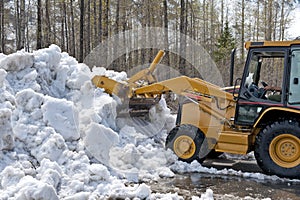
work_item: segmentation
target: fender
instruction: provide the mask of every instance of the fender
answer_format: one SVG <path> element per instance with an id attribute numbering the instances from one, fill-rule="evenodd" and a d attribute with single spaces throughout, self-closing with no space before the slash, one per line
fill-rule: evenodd
<path id="1" fill-rule="evenodd" d="M 274 114 L 277 114 L 279 119 L 280 115 L 278 114 L 282 114 L 285 113 L 291 115 L 289 116 L 298 115 L 299 118 L 300 110 L 296 110 L 291 108 L 283 107 L 271 107 L 269 108 L 268 108 L 261 113 L 259 117 L 256 121 L 253 126 L 253 128 L 257 128 L 266 118 L 266 117 L 270 116 L 274 117 Z"/>

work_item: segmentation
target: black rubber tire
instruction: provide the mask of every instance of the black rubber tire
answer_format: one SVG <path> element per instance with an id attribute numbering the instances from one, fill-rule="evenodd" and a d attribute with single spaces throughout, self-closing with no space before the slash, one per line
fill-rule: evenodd
<path id="1" fill-rule="evenodd" d="M 286 135 L 300 139 L 300 131 L 299 122 L 292 120 L 281 120 L 283 121 L 278 121 L 271 124 L 267 126 L 256 136 L 255 147 L 254 153 L 258 164 L 263 171 L 267 174 L 272 175 L 276 175 L 280 177 L 293 178 L 300 178 L 300 164 L 289 168 L 278 165 L 274 160 L 270 154 L 274 155 L 274 152 L 270 152 L 272 147 L 270 148 L 271 143 L 277 140 L 276 138 L 284 137 Z M 299 146 L 299 140 L 298 139 L 298 143 L 295 144 Z M 299 153 L 299 148 L 297 150 Z M 298 160 L 296 156 L 297 162 Z"/>
<path id="2" fill-rule="evenodd" d="M 207 156 L 207 158 L 214 159 L 218 158 L 219 156 L 223 155 L 223 152 L 217 152 L 213 149 L 212 149 Z"/>
<path id="3" fill-rule="evenodd" d="M 199 158 L 199 155 L 200 149 L 205 137 L 202 131 L 198 128 L 192 125 L 187 124 L 183 124 L 172 129 L 168 135 L 166 141 L 166 148 L 170 148 L 176 155 L 176 153 L 174 149 L 174 143 L 178 137 L 179 138 L 181 136 L 186 136 L 190 138 L 194 141 L 195 145 L 195 151 L 193 155 L 192 155 L 188 158 L 181 158 L 180 155 L 177 155 L 179 160 L 190 163 L 191 162 L 195 160 L 196 160 L 201 163 L 204 161 L 204 158 Z"/>

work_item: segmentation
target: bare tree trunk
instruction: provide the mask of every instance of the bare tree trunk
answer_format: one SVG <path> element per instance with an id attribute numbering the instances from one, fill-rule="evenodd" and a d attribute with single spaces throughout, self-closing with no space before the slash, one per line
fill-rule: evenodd
<path id="1" fill-rule="evenodd" d="M 42 17 L 41 9 L 42 7 L 41 0 L 37 0 L 37 43 L 36 47 L 37 49 L 41 49 L 42 47 L 42 19 L 41 21 Z"/>
<path id="2" fill-rule="evenodd" d="M 180 43 L 179 45 L 180 40 L 180 38 L 179 40 L 180 35 L 179 31 L 177 31 L 179 28 L 178 21 L 179 21 L 177 17 L 175 20 L 175 31 L 176 29 L 175 34 L 175 50 L 178 52 L 180 52 Z M 179 69 L 179 56 L 177 55 L 172 55 L 171 60 L 171 64 L 175 66 L 176 69 Z M 175 14 L 176 12 L 176 16 L 180 14 L 178 14 L 178 9 L 176 9 Z"/>
<path id="3" fill-rule="evenodd" d="M 29 21 L 30 17 L 32 14 L 32 10 L 30 8 L 32 7 L 31 2 L 31 0 L 28 0 L 27 12 L 26 12 L 27 14 L 25 16 L 26 22 L 27 26 L 26 24 L 25 39 L 25 43 L 24 45 L 25 51 L 29 52 L 30 50 L 30 44 L 29 29 Z"/>
<path id="4" fill-rule="evenodd" d="M 72 26 L 71 21 L 70 6 L 67 6 L 69 2 L 67 2 L 69 1 L 65 2 L 64 7 L 65 5 L 65 10 L 66 14 L 65 19 L 67 25 L 66 28 L 67 26 L 66 32 L 67 30 L 67 50 L 68 48 L 67 52 L 71 53 L 72 49 Z"/>
<path id="5" fill-rule="evenodd" d="M 110 26 L 109 25 L 109 16 L 110 4 L 110 0 L 106 0 L 105 3 L 106 3 L 105 6 L 104 21 L 103 38 L 105 40 L 107 40 L 109 35 L 109 30 Z M 110 50 L 106 45 L 104 52 L 103 59 L 106 59 L 105 65 L 107 65 L 107 60 L 110 55 L 109 50 Z"/>
<path id="6" fill-rule="evenodd" d="M 0 41 L 1 43 L 0 48 L 0 52 L 5 53 L 5 35 L 4 22 L 5 20 L 4 15 L 5 17 L 4 11 L 5 13 L 4 6 L 4 1 L 0 1 Z"/>
<path id="7" fill-rule="evenodd" d="M 79 54 L 79 62 L 83 62 L 84 56 L 84 28 L 84 0 L 81 0 L 80 7 L 80 45 L 79 49 L 80 47 Z"/>
<path id="8" fill-rule="evenodd" d="M 242 15 L 241 30 L 241 56 L 243 62 L 245 58 L 244 44 L 245 42 L 245 0 L 242 0 Z"/>
<path id="9" fill-rule="evenodd" d="M 119 40 L 118 33 L 119 35 L 120 18 L 120 0 L 117 0 L 116 9 L 116 17 L 114 31 L 114 39 L 115 39 L 113 48 L 113 52 L 114 58 L 117 58 L 117 56 L 119 45 Z M 121 70 L 120 67 L 120 63 L 118 61 L 121 59 L 116 59 L 115 61 L 114 59 L 113 69 L 117 70 L 117 71 Z"/>
<path id="10" fill-rule="evenodd" d="M 268 27 L 267 26 L 267 16 L 268 18 L 267 11 L 267 3 L 265 0 L 263 3 L 263 14 L 264 14 L 263 18 L 264 22 L 263 20 L 264 28 L 264 39 L 266 39 L 267 31 Z"/>
<path id="11" fill-rule="evenodd" d="M 128 1 L 126 1 L 122 0 L 120 3 L 120 24 L 122 28 L 122 32 L 123 42 L 123 49 L 125 46 L 129 46 L 131 48 L 133 44 L 131 36 L 126 38 L 126 36 L 125 32 L 128 26 L 131 30 L 132 26 L 131 28 L 132 25 L 131 22 L 127 17 L 127 13 L 126 6 L 129 4 Z M 120 63 L 121 67 L 121 70 L 126 71 L 130 70 L 128 68 L 128 66 L 133 66 L 133 55 L 135 54 L 130 54 L 132 55 L 132 59 L 129 54 L 134 52 L 128 52 L 128 53 L 126 56 L 125 54 L 123 55 Z M 127 57 L 128 55 L 129 59 L 127 61 Z M 127 24 L 128 22 L 128 25 Z"/>
<path id="12" fill-rule="evenodd" d="M 91 42 L 91 0 L 88 0 L 87 11 L 87 28 L 86 43 L 86 51 L 85 51 L 87 55 L 90 52 L 91 48 L 90 46 Z"/>
<path id="13" fill-rule="evenodd" d="M 268 15 L 267 19 L 266 34 L 265 39 L 267 40 L 271 40 L 272 38 L 272 33 L 273 27 L 272 23 L 273 17 L 273 2 L 272 0 L 268 0 L 268 4 L 267 9 L 265 12 L 267 12 L 267 17 Z"/>
<path id="14" fill-rule="evenodd" d="M 223 33 L 224 25 L 224 0 L 221 0 L 221 35 Z"/>
<path id="15" fill-rule="evenodd" d="M 256 22 L 256 41 L 258 41 L 259 37 L 259 33 L 260 29 L 259 31 L 260 26 L 259 28 L 260 20 L 260 1 L 257 1 L 257 7 Z"/>
<path id="16" fill-rule="evenodd" d="M 110 1 L 108 0 L 106 0 L 106 5 L 104 6 L 106 6 L 105 10 L 104 23 L 104 30 L 103 35 L 105 39 L 107 39 L 109 35 L 109 15 L 110 5 Z"/>
<path id="17" fill-rule="evenodd" d="M 203 14 L 203 43 L 205 44 L 207 40 L 206 37 L 207 39 L 207 29 L 208 31 L 207 24 L 207 19 L 206 15 L 207 16 L 206 1 L 207 0 L 203 0 L 203 12 L 202 10 Z"/>
<path id="18" fill-rule="evenodd" d="M 46 25 L 44 26 L 45 30 L 44 35 L 45 33 L 45 45 L 48 46 L 49 46 L 51 42 L 50 41 L 50 36 L 51 28 L 50 23 L 51 25 L 50 19 L 50 15 L 49 11 L 50 7 L 50 2 L 51 1 L 47 0 L 45 2 L 45 16 L 46 14 L 45 19 Z"/>
<path id="19" fill-rule="evenodd" d="M 181 6 L 180 11 L 180 47 L 179 67 L 179 73 L 183 75 L 185 75 L 185 65 L 186 63 L 184 57 L 185 57 L 186 47 L 186 36 L 187 32 L 186 25 L 187 25 L 186 18 L 186 4 L 185 0 L 181 0 L 180 3 Z"/>
<path id="20" fill-rule="evenodd" d="M 98 21 L 99 25 L 97 26 L 99 26 L 98 37 L 98 41 L 101 42 L 102 42 L 102 36 L 103 32 L 102 25 L 102 0 L 100 0 L 99 3 L 99 12 Z"/>
<path id="21" fill-rule="evenodd" d="M 167 66 L 170 66 L 169 49 L 169 40 L 168 27 L 169 29 L 168 24 L 168 4 L 167 0 L 163 0 L 164 17 L 164 31 L 165 29 L 164 36 L 164 41 L 166 49 L 164 50 L 166 50 L 165 55 L 165 62 Z M 170 74 L 171 73 L 166 74 L 169 76 Z"/>
<path id="22" fill-rule="evenodd" d="M 93 29 L 94 27 L 93 40 L 93 46 L 92 46 L 93 48 L 97 45 L 98 41 L 97 25 L 97 0 L 94 0 L 93 5 L 93 20 L 94 22 L 93 27 L 94 25 Z"/>
<path id="23" fill-rule="evenodd" d="M 57 16 L 61 14 L 54 12 L 53 11 L 52 15 L 54 23 L 50 23 L 52 29 L 49 31 L 51 31 L 50 34 L 51 32 L 50 36 L 50 40 L 52 43 L 56 43 L 57 42 L 57 38 L 60 38 L 58 37 L 57 36 L 57 27 L 56 23 L 57 23 L 56 19 L 60 17 Z M 57 5 L 57 0 L 53 0 L 53 5 Z M 70 0 L 71 2 L 74 0 Z"/>
<path id="24" fill-rule="evenodd" d="M 215 5 L 215 1 L 214 0 L 210 0 L 211 5 L 210 6 L 210 15 L 209 19 L 210 23 L 210 32 L 209 37 L 210 35 L 209 46 L 210 52 L 211 54 L 214 50 L 215 32 L 216 31 L 214 22 L 215 18 L 215 13 L 214 9 Z"/>
<path id="25" fill-rule="evenodd" d="M 275 10 L 275 14 L 274 15 L 275 19 L 273 21 L 273 28 L 274 26 L 273 35 L 273 40 L 277 40 L 276 37 L 276 35 L 277 31 L 276 33 L 277 28 L 276 30 L 278 18 L 278 7 L 276 6 Z"/>
<path id="26" fill-rule="evenodd" d="M 20 28 L 19 37 L 20 35 L 20 41 L 18 49 L 23 49 L 25 45 L 25 21 L 26 23 L 25 18 L 25 0 L 20 0 Z"/>
<path id="27" fill-rule="evenodd" d="M 147 21 L 145 12 L 147 12 L 147 8 L 146 10 L 147 5 L 145 4 L 144 3 L 142 7 L 141 10 L 142 8 L 142 13 L 143 15 L 141 21 L 141 25 L 143 29 L 141 32 L 142 35 L 141 36 L 142 42 L 147 42 L 147 31 L 146 27 L 147 25 Z M 146 61 L 146 49 L 141 48 L 140 51 L 139 65 L 140 64 L 144 64 Z"/>
<path id="28" fill-rule="evenodd" d="M 280 34 L 279 39 L 282 40 L 284 39 L 285 25 L 284 21 L 285 22 L 284 10 L 285 6 L 285 0 L 282 0 L 281 3 L 281 12 L 280 16 L 281 14 L 280 21 Z"/>
<path id="29" fill-rule="evenodd" d="M 68 53 L 69 51 L 69 36 L 68 32 L 69 34 L 68 27 L 67 18 L 68 14 L 67 13 L 66 2 L 67 1 L 63 0 L 63 13 L 64 13 L 63 17 L 65 26 L 64 25 L 65 31 L 65 43 L 66 41 L 65 46 L 66 46 L 65 48 Z"/>
<path id="30" fill-rule="evenodd" d="M 146 13 L 146 22 L 147 32 L 148 44 L 152 44 L 153 41 L 151 40 L 153 39 L 152 36 L 151 29 L 150 31 L 151 25 L 151 18 L 153 17 L 150 15 L 155 13 L 151 12 L 151 5 L 150 0 L 147 0 Z M 151 63 L 153 58 L 152 59 L 153 55 L 152 48 L 150 48 L 148 49 L 147 58 L 149 63 Z"/>
<path id="31" fill-rule="evenodd" d="M 70 0 L 70 6 L 71 22 L 71 31 L 72 29 L 71 33 L 72 37 L 71 38 L 71 54 L 72 56 L 76 56 L 76 45 L 75 30 L 75 24 L 74 15 L 73 4 L 73 0 Z"/>
<path id="32" fill-rule="evenodd" d="M 16 42 L 16 48 L 17 50 L 20 49 L 21 43 L 21 38 L 20 23 L 20 2 L 21 1 L 17 0 L 15 2 L 15 26 Z"/>
<path id="33" fill-rule="evenodd" d="M 61 19 L 60 17 L 61 23 L 61 43 L 60 48 L 61 46 L 62 51 L 66 51 L 65 44 L 66 43 L 65 40 L 65 24 L 64 15 L 63 2 L 60 3 L 61 10 L 60 8 L 61 15 Z"/>

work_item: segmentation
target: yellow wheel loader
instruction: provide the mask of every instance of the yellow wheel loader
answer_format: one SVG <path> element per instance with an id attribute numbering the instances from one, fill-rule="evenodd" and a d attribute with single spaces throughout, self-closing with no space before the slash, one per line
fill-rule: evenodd
<path id="1" fill-rule="evenodd" d="M 234 85 L 225 89 L 200 79 L 183 76 L 158 82 L 153 75 L 154 70 L 164 54 L 163 50 L 159 52 L 150 67 L 139 72 L 124 83 L 120 83 L 103 76 L 95 76 L 92 80 L 95 86 L 103 88 L 110 94 L 118 95 L 129 106 L 129 110 L 132 114 L 145 112 L 159 101 L 162 95 L 171 92 L 185 97 L 179 106 L 175 128 L 171 130 L 166 139 L 166 147 L 172 149 L 180 160 L 188 162 L 195 160 L 202 162 L 209 153 L 220 153 L 225 152 L 237 154 L 247 154 L 253 150 L 259 167 L 267 174 L 291 178 L 300 178 L 300 40 L 280 41 L 246 42 L 245 47 L 248 51 L 248 54 L 242 77 L 237 79 Z"/>

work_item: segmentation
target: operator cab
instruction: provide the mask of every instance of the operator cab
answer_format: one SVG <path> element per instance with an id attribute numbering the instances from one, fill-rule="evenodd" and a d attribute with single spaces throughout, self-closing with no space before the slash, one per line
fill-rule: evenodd
<path id="1" fill-rule="evenodd" d="M 289 42 L 247 42 L 245 46 L 249 50 L 243 75 L 241 82 L 236 110 L 235 123 L 241 125 L 253 125 L 263 111 L 271 107 L 292 107 L 300 110 L 300 41 L 291 41 Z"/>

